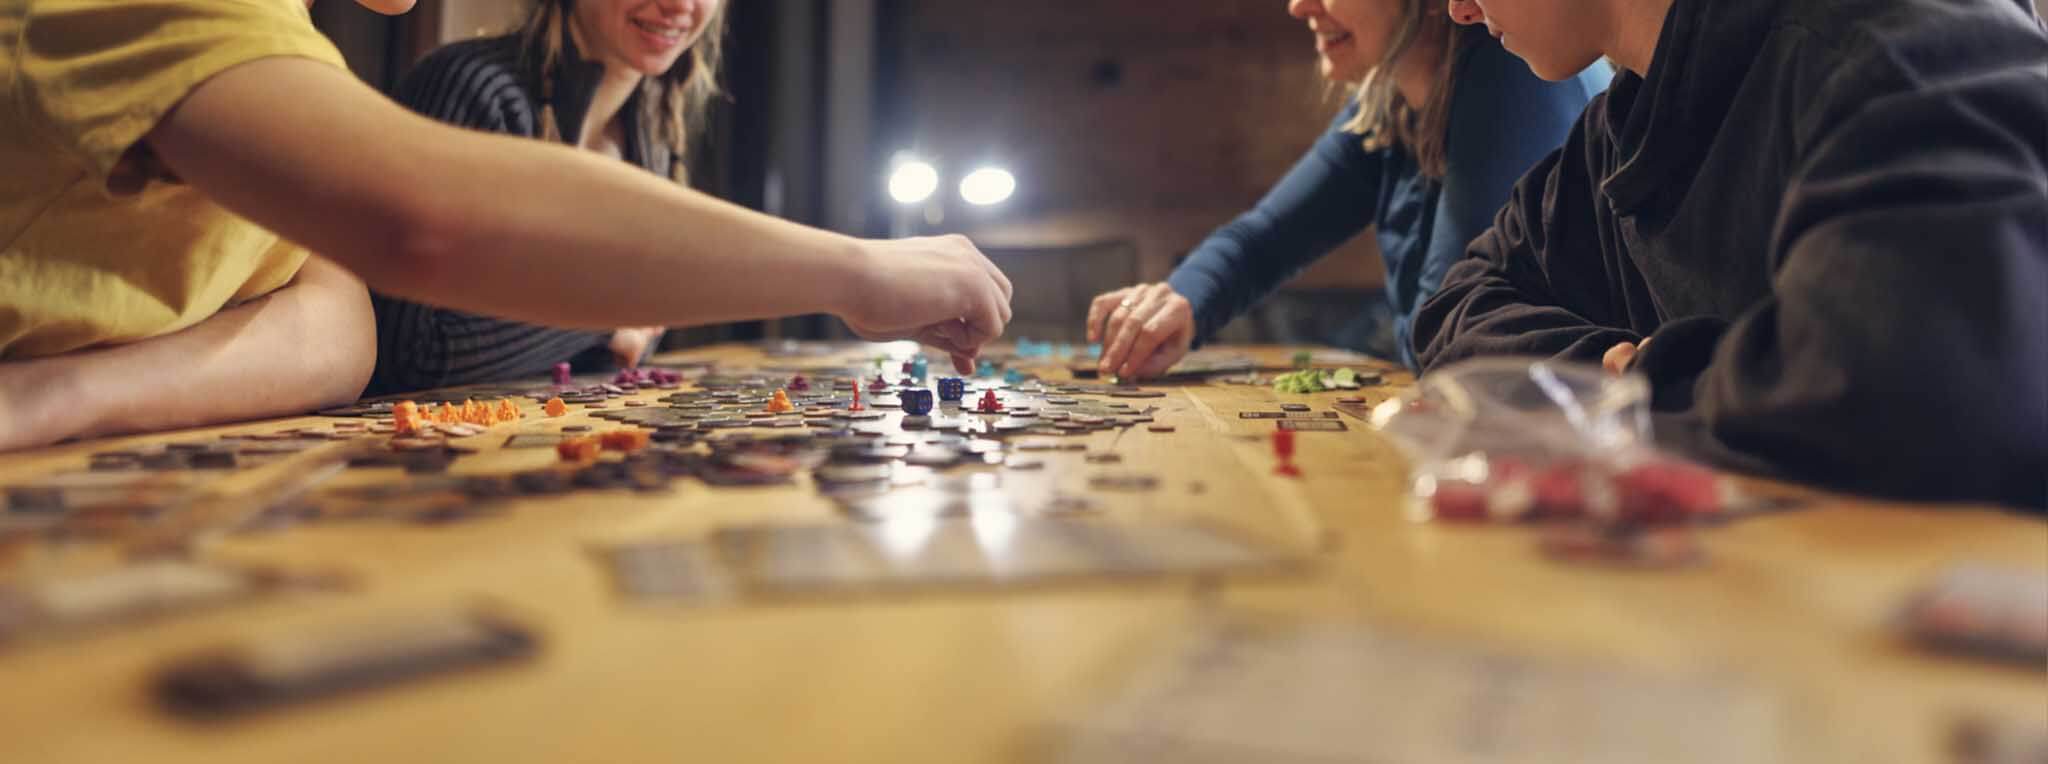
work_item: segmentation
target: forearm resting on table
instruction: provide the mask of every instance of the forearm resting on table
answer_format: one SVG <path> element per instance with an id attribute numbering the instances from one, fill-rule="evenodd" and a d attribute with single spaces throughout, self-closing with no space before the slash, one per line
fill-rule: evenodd
<path id="1" fill-rule="evenodd" d="M 374 319 L 364 285 L 338 266 L 312 257 L 293 282 L 269 295 L 220 312 L 185 330 L 135 343 L 41 359 L 0 364 L 0 396 L 6 397 L 14 424 L 0 434 L 0 449 L 31 447 L 70 438 L 170 429 L 303 413 L 355 399 L 367 382 L 375 361 Z"/>
<path id="2" fill-rule="evenodd" d="M 561 327 L 603 329 L 626 325 L 681 326 L 817 312 L 835 312 L 863 291 L 860 249 L 851 237 L 799 226 L 688 190 L 621 163 L 545 142 L 461 130 L 411 114 L 355 80 L 349 73 L 315 62 L 277 57 L 235 67 L 199 86 L 146 140 L 179 175 L 229 208 L 336 260 L 385 293 L 447 307 Z M 369 150 L 337 150 L 370 141 Z"/>

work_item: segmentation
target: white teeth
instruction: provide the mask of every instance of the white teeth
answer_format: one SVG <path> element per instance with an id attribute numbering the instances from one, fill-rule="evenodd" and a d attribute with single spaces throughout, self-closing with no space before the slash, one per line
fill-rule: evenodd
<path id="1" fill-rule="evenodd" d="M 644 21 L 635 20 L 631 22 L 638 28 L 668 40 L 676 40 L 681 38 L 686 30 L 681 27 L 664 26 L 652 24 Z"/>

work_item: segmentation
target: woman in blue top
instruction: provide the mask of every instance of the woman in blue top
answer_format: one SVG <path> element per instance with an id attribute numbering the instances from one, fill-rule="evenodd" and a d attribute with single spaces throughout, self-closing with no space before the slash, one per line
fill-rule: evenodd
<path id="1" fill-rule="evenodd" d="M 1154 377 L 1293 275 L 1369 226 L 1376 226 L 1401 360 L 1414 367 L 1409 335 L 1411 318 L 1473 238 L 1488 228 L 1516 179 L 1561 143 L 1588 101 L 1606 87 L 1610 70 L 1601 63 L 1564 82 L 1544 82 L 1482 30 L 1451 24 L 1443 2 L 1428 0 L 1291 0 L 1288 11 L 1315 32 L 1322 76 L 1334 82 L 1356 84 L 1356 97 L 1298 164 L 1251 210 L 1212 234 L 1163 282 L 1129 287 L 1099 295 L 1088 310 L 1088 339 L 1104 343 L 1100 372 L 1130 378 Z"/>

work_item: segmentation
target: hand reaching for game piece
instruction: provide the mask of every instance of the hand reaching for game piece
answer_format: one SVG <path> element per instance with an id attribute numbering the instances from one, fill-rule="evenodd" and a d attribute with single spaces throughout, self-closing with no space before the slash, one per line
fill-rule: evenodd
<path id="1" fill-rule="evenodd" d="M 608 346 L 617 365 L 622 368 L 635 368 L 650 348 L 657 347 L 665 331 L 664 327 L 625 327 L 615 331 L 609 341 Z"/>
<path id="2" fill-rule="evenodd" d="M 1100 373 L 1130 379 L 1156 377 L 1170 368 L 1190 351 L 1194 329 L 1191 304 L 1163 281 L 1115 290 L 1096 297 L 1091 304 L 1087 320 L 1089 341 L 1102 343 L 1103 351 L 1098 367 Z"/>
<path id="3" fill-rule="evenodd" d="M 980 347 L 999 336 L 1012 315 L 1010 304 L 1012 289 L 1009 279 L 964 236 L 955 235 L 894 240 L 866 240 L 860 246 L 863 280 L 851 288 L 846 307 L 838 314 L 856 334 L 870 340 L 914 339 L 947 352 L 960 373 L 971 372 Z"/>

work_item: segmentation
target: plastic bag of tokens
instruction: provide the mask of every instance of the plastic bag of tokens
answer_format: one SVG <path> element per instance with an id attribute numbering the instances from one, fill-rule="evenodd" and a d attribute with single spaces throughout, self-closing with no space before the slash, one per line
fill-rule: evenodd
<path id="1" fill-rule="evenodd" d="M 1490 358 L 1461 362 L 1424 376 L 1412 392 L 1383 403 L 1373 410 L 1372 425 L 1395 440 L 1412 460 L 1409 514 L 1420 521 L 1509 522 L 1565 520 L 1635 526 L 1674 524 L 1721 516 L 1749 504 L 1727 479 L 1703 467 L 1652 448 L 1648 382 L 1638 375 L 1611 376 L 1597 366 L 1524 359 Z"/>

